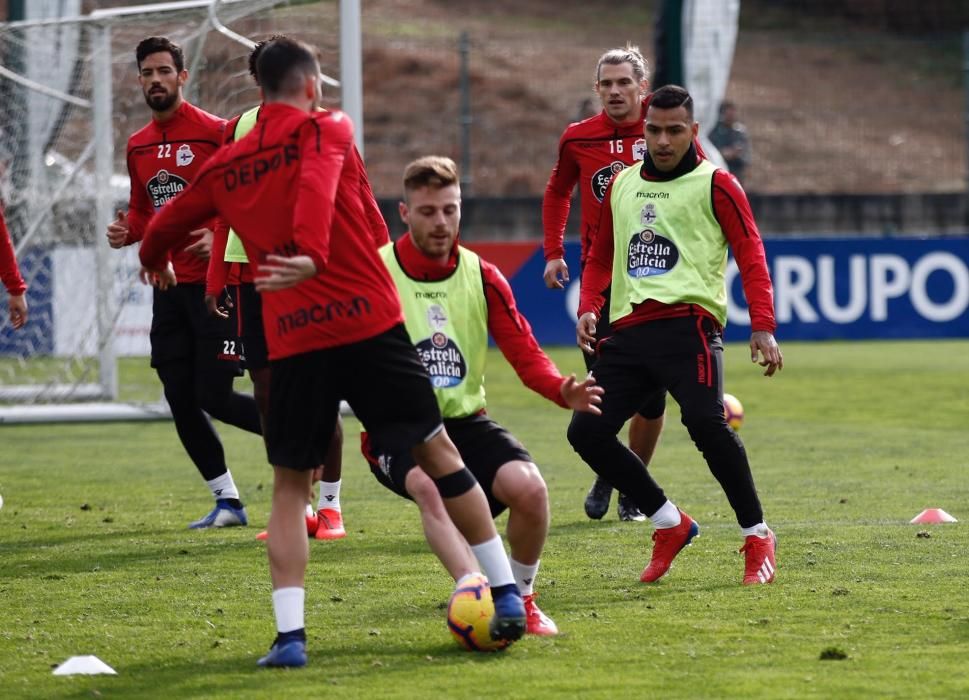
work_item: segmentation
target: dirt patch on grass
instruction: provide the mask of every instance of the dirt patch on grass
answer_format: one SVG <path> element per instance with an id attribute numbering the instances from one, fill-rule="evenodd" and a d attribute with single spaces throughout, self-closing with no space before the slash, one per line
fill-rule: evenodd
<path id="1" fill-rule="evenodd" d="M 531 0 L 527 2 L 472 0 L 458 3 L 411 0 L 369 0 L 363 7 L 366 158 L 378 194 L 395 197 L 404 163 L 432 151 L 463 160 L 458 37 L 465 30 L 470 38 L 469 75 L 471 88 L 470 169 L 473 194 L 540 195 L 556 157 L 558 137 L 576 113 L 578 102 L 591 94 L 596 59 L 605 49 L 633 40 L 653 59 L 653 4 Z M 774 10 L 768 27 L 743 15 L 728 94 L 738 104 L 755 146 L 746 188 L 758 192 L 891 192 L 958 191 L 965 188 L 967 167 L 963 87 L 958 36 L 920 40 L 836 22 L 797 17 L 796 10 Z M 744 4 L 744 13 L 758 11 L 756 2 Z"/>

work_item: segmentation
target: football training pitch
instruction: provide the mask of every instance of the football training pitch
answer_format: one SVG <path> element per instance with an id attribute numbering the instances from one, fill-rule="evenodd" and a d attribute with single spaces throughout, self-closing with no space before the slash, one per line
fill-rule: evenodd
<path id="1" fill-rule="evenodd" d="M 250 527 L 191 532 L 185 525 L 211 508 L 210 496 L 167 422 L 0 427 L 0 698 L 421 698 L 646 698 L 955 698 L 969 696 L 969 477 L 969 341 L 783 343 L 785 369 L 769 380 L 750 361 L 746 344 L 728 345 L 725 389 L 743 401 L 747 419 L 741 431 L 768 521 L 778 535 L 778 580 L 771 586 L 742 587 L 742 539 L 726 499 L 685 432 L 675 402 L 668 402 L 667 425 L 651 470 L 671 499 L 700 522 L 700 535 L 656 585 L 638 582 L 651 550 L 651 524 L 619 522 L 614 505 L 603 521 L 588 521 L 581 505 L 593 476 L 564 440 L 569 414 L 525 389 L 497 351 L 490 351 L 487 383 L 490 412 L 528 447 L 549 484 L 553 521 L 536 586 L 540 605 L 562 630 L 556 638 L 525 638 L 501 654 L 476 654 L 461 650 L 446 631 L 444 608 L 453 583 L 424 544 L 416 507 L 379 486 L 360 457 L 357 421 L 346 419 L 342 501 L 348 536 L 339 542 L 312 541 L 307 583 L 308 668 L 292 671 L 256 669 L 274 634 L 265 546 L 254 538 L 267 519 L 272 478 L 259 438 L 220 424 L 228 462 L 248 508 Z M 94 654 L 117 671 L 118 676 L 54 676 L 51 669 L 72 656 Z M 154 400 L 161 392 L 145 360 L 129 360 L 122 368 Z M 915 526 L 908 520 L 930 506 L 946 509 L 959 523 Z M 554 348 L 549 352 L 564 372 L 581 370 L 576 348 Z"/>

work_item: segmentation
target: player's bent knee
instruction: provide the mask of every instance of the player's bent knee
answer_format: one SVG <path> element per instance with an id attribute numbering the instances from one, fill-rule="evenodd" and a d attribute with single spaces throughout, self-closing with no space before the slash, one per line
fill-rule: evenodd
<path id="1" fill-rule="evenodd" d="M 536 483 L 530 482 L 524 485 L 523 489 L 515 492 L 507 498 L 507 504 L 510 510 L 523 514 L 532 519 L 542 519 L 548 516 L 548 491 L 543 481 Z"/>
<path id="2" fill-rule="evenodd" d="M 442 498 L 452 498 L 460 496 L 473 489 L 478 484 L 472 473 L 465 467 L 457 471 L 439 478 L 434 478 L 434 483 L 438 491 Z"/>
<path id="3" fill-rule="evenodd" d="M 416 466 L 408 471 L 404 481 L 405 489 L 407 493 L 422 510 L 440 501 L 440 496 L 434 481 Z"/>
<path id="4" fill-rule="evenodd" d="M 594 428 L 595 424 L 586 418 L 586 414 L 577 413 L 574 414 L 567 431 L 567 439 L 574 449 L 581 454 L 583 452 L 594 448 L 599 441 L 596 430 Z"/>
<path id="5" fill-rule="evenodd" d="M 515 510 L 529 510 L 533 508 L 537 511 L 547 510 L 548 496 L 547 486 L 538 468 L 534 463 L 523 461 L 514 461 L 504 464 L 497 472 L 492 487 L 493 494 L 498 501 Z"/>
<path id="6" fill-rule="evenodd" d="M 721 415 L 710 416 L 698 414 L 685 414 L 680 418 L 694 442 L 701 446 L 710 442 L 722 440 L 730 434 L 725 421 Z"/>
<path id="7" fill-rule="evenodd" d="M 232 393 L 232 383 L 214 382 L 210 384 L 196 384 L 196 399 L 200 408 L 210 415 L 219 419 L 223 416 L 227 414 L 229 400 Z"/>

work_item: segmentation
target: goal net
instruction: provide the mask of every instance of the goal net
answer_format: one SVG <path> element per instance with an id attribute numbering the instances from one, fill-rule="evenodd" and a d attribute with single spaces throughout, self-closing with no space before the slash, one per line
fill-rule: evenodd
<path id="1" fill-rule="evenodd" d="M 280 32 L 319 46 L 324 74 L 337 75 L 339 59 L 339 6 L 337 2 L 283 2 L 264 0 L 224 0 L 215 2 L 174 2 L 98 11 L 81 17 L 18 21 L 0 24 L 0 199 L 28 289 L 29 321 L 23 329 L 12 331 L 5 313 L 0 318 L 0 411 L 23 417 L 38 407 L 84 401 L 112 402 L 116 406 L 159 398 L 161 386 L 154 382 L 146 398 L 144 387 L 128 381 L 125 367 L 147 366 L 152 291 L 138 281 L 137 245 L 114 251 L 106 245 L 105 231 L 116 210 L 127 208 L 129 182 L 125 164 L 127 138 L 151 119 L 137 80 L 134 50 L 139 40 L 152 35 L 167 36 L 184 47 L 189 78 L 184 97 L 205 110 L 228 118 L 255 104 L 260 97 L 247 71 L 250 43 Z M 332 87 L 326 91 L 330 104 L 339 104 L 340 91 Z"/>

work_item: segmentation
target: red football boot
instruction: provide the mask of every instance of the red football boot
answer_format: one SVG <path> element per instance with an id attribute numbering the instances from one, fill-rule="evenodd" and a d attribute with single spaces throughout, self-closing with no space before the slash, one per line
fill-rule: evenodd
<path id="1" fill-rule="evenodd" d="M 674 559 L 683 548 L 690 544 L 693 538 L 697 536 L 699 531 L 699 525 L 680 509 L 681 523 L 675 527 L 656 529 L 652 536 L 654 543 L 650 562 L 641 575 L 640 580 L 647 583 L 655 582 L 667 573 Z"/>
<path id="2" fill-rule="evenodd" d="M 317 515 L 319 524 L 315 532 L 315 538 L 319 540 L 332 540 L 342 538 L 346 536 L 346 532 L 343 523 L 342 515 L 340 511 L 330 508 L 323 508 L 318 511 Z"/>
<path id="3" fill-rule="evenodd" d="M 776 537 L 772 531 L 768 529 L 766 538 L 753 534 L 745 538 L 745 543 L 739 551 L 745 554 L 745 571 L 742 585 L 770 584 L 774 581 L 776 570 Z"/>
<path id="4" fill-rule="evenodd" d="M 546 615 L 540 609 L 535 602 L 536 593 L 522 596 L 526 613 L 526 634 L 541 636 L 553 636 L 558 634 L 558 629 L 555 623 Z"/>

